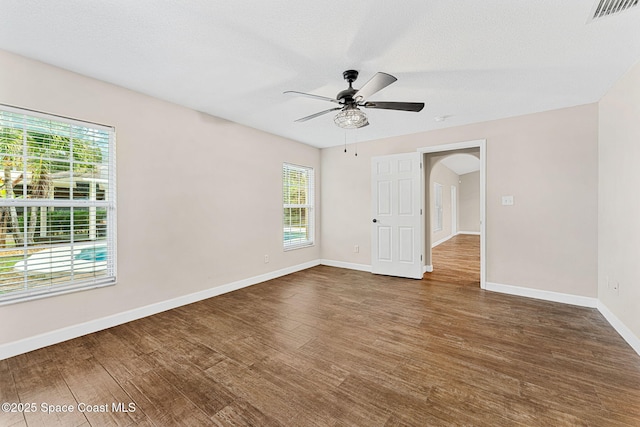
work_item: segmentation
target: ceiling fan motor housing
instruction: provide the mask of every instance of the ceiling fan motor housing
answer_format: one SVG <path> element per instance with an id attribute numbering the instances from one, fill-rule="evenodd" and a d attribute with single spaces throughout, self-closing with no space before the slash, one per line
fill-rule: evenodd
<path id="1" fill-rule="evenodd" d="M 340 101 L 341 104 L 345 105 L 354 104 L 355 102 L 353 96 L 357 91 L 356 89 L 350 88 L 342 91 L 337 94 L 336 99 Z"/>
<path id="2" fill-rule="evenodd" d="M 357 70 L 348 70 L 343 72 L 343 76 L 345 80 L 349 83 L 349 88 L 342 91 L 337 94 L 336 99 L 340 101 L 344 105 L 351 105 L 355 106 L 355 102 L 353 96 L 358 91 L 352 87 L 352 83 L 356 80 L 359 74 Z"/>

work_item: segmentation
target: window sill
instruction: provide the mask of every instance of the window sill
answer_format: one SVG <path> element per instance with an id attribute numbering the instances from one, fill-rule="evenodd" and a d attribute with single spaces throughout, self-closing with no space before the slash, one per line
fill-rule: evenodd
<path id="1" fill-rule="evenodd" d="M 285 252 L 294 250 L 299 249 L 307 248 L 315 246 L 315 243 L 311 242 L 312 243 L 300 244 L 296 245 L 286 246 L 283 248 Z"/>

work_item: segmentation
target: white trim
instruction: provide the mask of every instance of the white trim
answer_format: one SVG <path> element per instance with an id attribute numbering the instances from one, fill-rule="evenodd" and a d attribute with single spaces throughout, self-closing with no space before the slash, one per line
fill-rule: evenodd
<path id="1" fill-rule="evenodd" d="M 433 266 L 431 265 L 425 265 L 423 268 L 423 272 L 425 273 L 430 272 L 428 273 L 433 272 Z"/>
<path id="2" fill-rule="evenodd" d="M 448 144 L 424 147 L 418 148 L 417 151 L 423 154 L 449 151 L 472 148 L 479 148 L 480 156 L 480 234 L 481 238 L 480 245 L 480 289 L 486 289 L 486 269 L 487 262 L 486 258 L 487 254 L 486 249 L 486 143 L 486 139 L 474 140 Z M 422 194 L 422 205 L 425 206 L 424 195 L 424 191 Z"/>
<path id="3" fill-rule="evenodd" d="M 480 237 L 480 254 L 481 270 L 480 285 L 481 289 L 486 289 L 486 273 L 487 269 L 486 267 L 487 263 L 486 238 L 486 169 L 486 140 L 478 141 L 480 153 Z"/>
<path id="4" fill-rule="evenodd" d="M 620 320 L 610 311 L 606 305 L 596 298 L 561 293 L 501 284 L 486 282 L 486 290 L 513 295 L 533 298 L 543 300 L 568 304 L 591 308 L 596 308 L 617 332 L 632 348 L 640 356 L 640 339 Z"/>
<path id="5" fill-rule="evenodd" d="M 597 298 L 562 293 L 510 285 L 487 282 L 486 285 L 486 290 L 507 294 L 532 298 L 548 301 L 556 302 L 579 306 L 592 308 L 596 308 L 598 302 Z"/>
<path id="6" fill-rule="evenodd" d="M 605 304 L 598 300 L 597 303 L 597 308 L 599 311 L 605 318 L 608 322 L 619 334 L 633 349 L 640 356 L 640 339 L 621 321 L 613 314 Z"/>
<path id="7" fill-rule="evenodd" d="M 22 303 L 35 300 L 78 292 L 117 285 L 115 276 L 110 278 L 105 278 L 100 281 L 79 281 L 76 285 L 70 286 L 65 286 L 60 289 L 46 290 L 35 290 L 25 293 L 20 293 L 11 298 L 0 300 L 0 306 Z"/>
<path id="8" fill-rule="evenodd" d="M 455 236 L 456 235 L 452 234 L 448 236 L 433 243 L 432 244 L 432 248 L 433 248 L 449 240 Z"/>
<path id="9" fill-rule="evenodd" d="M 372 271 L 371 265 L 360 264 L 337 261 L 325 259 L 320 259 L 319 264 L 333 267 L 342 268 L 361 271 L 368 272 Z"/>
<path id="10" fill-rule="evenodd" d="M 458 235 L 464 234 L 465 235 L 475 235 L 480 236 L 481 234 L 480 232 L 460 231 L 456 232 L 458 233 L 452 234 L 431 244 L 433 249 L 434 248 L 439 245 L 449 240 Z"/>
<path id="11" fill-rule="evenodd" d="M 234 282 L 164 301 L 152 304 L 109 316 L 45 333 L 13 342 L 0 345 L 0 360 L 8 358 L 95 332 L 172 309 L 260 283 L 319 265 L 319 259 Z"/>

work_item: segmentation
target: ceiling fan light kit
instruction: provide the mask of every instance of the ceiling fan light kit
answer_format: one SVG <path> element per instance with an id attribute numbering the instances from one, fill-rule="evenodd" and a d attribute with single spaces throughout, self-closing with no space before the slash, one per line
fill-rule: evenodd
<path id="1" fill-rule="evenodd" d="M 358 108 L 349 108 L 339 111 L 334 118 L 335 124 L 344 129 L 355 129 L 363 127 L 369 125 L 368 120 L 366 114 Z"/>
<path id="2" fill-rule="evenodd" d="M 297 122 L 303 122 L 340 109 L 334 118 L 335 125 L 345 129 L 355 129 L 363 127 L 369 124 L 367 116 L 359 107 L 403 111 L 420 112 L 424 107 L 424 103 L 408 102 L 368 102 L 367 98 L 395 82 L 397 78 L 389 74 L 380 72 L 376 73 L 361 89 L 354 89 L 352 84 L 357 78 L 359 74 L 357 70 L 348 70 L 343 73 L 343 77 L 349 84 L 348 88 L 338 93 L 335 99 L 313 94 L 295 91 L 285 91 L 284 93 L 332 102 L 341 106 L 326 110 L 295 120 Z"/>

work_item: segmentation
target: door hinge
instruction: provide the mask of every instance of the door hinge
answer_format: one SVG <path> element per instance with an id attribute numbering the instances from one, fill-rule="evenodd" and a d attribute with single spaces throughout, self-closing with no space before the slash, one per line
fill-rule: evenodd
<path id="1" fill-rule="evenodd" d="M 421 253 L 421 262 L 423 259 L 423 255 Z"/>
<path id="2" fill-rule="evenodd" d="M 420 215 L 422 215 L 423 211 L 422 213 L 422 209 L 420 209 Z"/>

